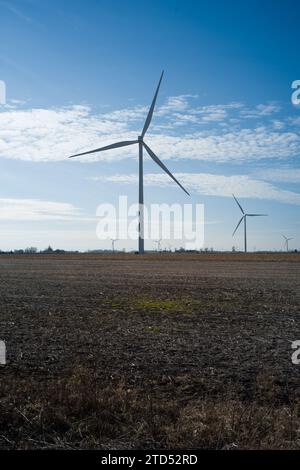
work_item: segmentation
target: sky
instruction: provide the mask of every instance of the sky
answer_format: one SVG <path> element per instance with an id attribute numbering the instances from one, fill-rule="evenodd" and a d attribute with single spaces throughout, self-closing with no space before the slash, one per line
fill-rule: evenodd
<path id="1" fill-rule="evenodd" d="M 138 155 L 136 145 L 69 160 L 68 155 L 100 147 L 116 141 L 136 139 L 141 132 L 161 71 L 165 71 L 151 125 L 146 136 L 146 142 L 190 193 L 190 198 L 147 156 L 144 161 L 145 204 L 181 204 L 204 205 L 204 247 L 227 250 L 244 248 L 242 227 L 231 237 L 242 213 L 231 195 L 236 195 L 246 212 L 269 214 L 248 220 L 248 250 L 283 250 L 283 234 L 293 238 L 289 247 L 300 249 L 300 106 L 292 103 L 292 81 L 300 80 L 299 43 L 299 22 L 300 6 L 297 1 L 232 1 L 153 0 L 149 2 L 120 0 L 0 0 L 0 79 L 6 88 L 6 102 L 0 105 L 0 249 L 5 250 L 34 246 L 42 249 L 50 245 L 54 248 L 86 250 L 111 248 L 111 241 L 99 239 L 97 209 L 102 203 L 118 206 L 119 196 L 127 196 L 129 205 L 138 202 Z M 118 240 L 116 249 L 136 249 L 136 240 Z M 161 248 L 180 247 L 181 240 L 162 240 Z M 146 240 L 146 250 L 156 247 L 154 240 Z"/>

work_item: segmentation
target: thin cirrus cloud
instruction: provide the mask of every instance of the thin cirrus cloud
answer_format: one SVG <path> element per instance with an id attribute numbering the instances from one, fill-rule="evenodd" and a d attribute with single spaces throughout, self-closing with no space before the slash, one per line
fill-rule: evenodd
<path id="1" fill-rule="evenodd" d="M 0 3 L 0 7 L 7 9 L 9 12 L 18 17 L 22 20 L 27 22 L 32 23 L 33 21 L 31 17 L 24 13 L 18 8 L 15 8 L 17 7 L 10 4 L 12 3 L 5 1 L 1 0 Z"/>
<path id="2" fill-rule="evenodd" d="M 278 113 L 281 109 L 279 105 L 275 103 L 269 103 L 267 104 L 260 104 L 256 106 L 257 107 L 251 109 L 247 108 L 243 108 L 240 112 L 240 115 L 244 117 L 245 118 L 258 118 L 262 117 L 269 116 L 275 113 Z"/>
<path id="3" fill-rule="evenodd" d="M 267 182 L 252 178 L 246 175 L 240 175 L 228 176 L 205 173 L 175 173 L 175 177 L 192 193 L 208 196 L 232 197 L 232 193 L 236 193 L 239 197 L 263 199 L 275 200 L 281 202 L 300 205 L 300 194 L 292 191 L 282 190 Z M 118 175 L 94 177 L 88 178 L 95 181 L 135 184 L 138 182 L 138 175 L 134 174 L 124 175 Z M 144 181 L 146 185 L 153 186 L 170 187 L 172 183 L 166 174 L 148 174 L 144 176 Z"/>
<path id="4" fill-rule="evenodd" d="M 292 183 L 299 184 L 300 182 L 300 169 L 298 168 L 275 168 L 273 169 L 268 169 L 261 172 L 261 177 L 266 180 L 285 183 Z"/>
<path id="5" fill-rule="evenodd" d="M 56 220 L 60 221 L 75 220 L 85 220 L 81 217 L 80 210 L 69 203 L 57 202 L 34 199 L 3 198 L 2 198 L 0 200 L 0 220 L 7 220 L 16 222 L 21 221 L 39 221 Z"/>
<path id="6" fill-rule="evenodd" d="M 274 113 L 278 112 L 278 106 L 273 104 L 259 105 L 253 110 L 249 110 L 241 103 L 232 103 L 220 105 L 198 106 L 196 102 L 197 97 L 192 95 L 180 95 L 176 97 L 169 97 L 157 110 L 148 137 L 148 141 L 163 159 L 189 159 L 214 162 L 241 162 L 266 159 L 287 159 L 300 155 L 300 135 L 288 119 L 286 126 L 278 125 L 279 120 L 274 121 Z M 32 161 L 58 161 L 66 159 L 68 155 L 89 149 L 100 147 L 114 141 L 135 139 L 140 132 L 149 106 L 136 106 L 114 111 L 95 114 L 90 106 L 74 105 L 49 109 L 5 108 L 0 112 L 0 156 L 13 159 Z M 130 157 L 136 157 L 135 149 L 131 147 L 85 157 L 83 161 L 116 161 Z M 253 115 L 260 116 L 263 122 L 254 120 L 256 124 L 253 128 Z"/>

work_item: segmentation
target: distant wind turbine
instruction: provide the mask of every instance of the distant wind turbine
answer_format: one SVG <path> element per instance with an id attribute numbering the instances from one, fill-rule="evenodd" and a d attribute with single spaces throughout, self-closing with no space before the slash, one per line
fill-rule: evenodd
<path id="1" fill-rule="evenodd" d="M 164 170 L 180 187 L 188 196 L 189 194 L 186 190 L 169 170 L 144 141 L 144 137 L 148 129 L 151 122 L 160 86 L 164 72 L 162 72 L 157 86 L 156 91 L 147 115 L 141 135 L 136 139 L 138 140 L 123 141 L 115 143 L 89 151 L 70 156 L 69 158 L 71 158 L 107 150 L 131 145 L 138 144 L 139 148 L 139 246 L 139 252 L 140 254 L 144 253 L 144 199 L 143 176 L 143 149 L 145 149 L 154 162 Z"/>
<path id="2" fill-rule="evenodd" d="M 282 234 L 282 238 L 283 237 L 285 241 L 284 240 L 284 245 L 286 249 L 287 253 L 289 250 L 289 241 L 294 239 L 291 237 L 289 237 L 289 238 Z"/>
<path id="3" fill-rule="evenodd" d="M 153 241 L 157 244 L 157 251 L 159 252 L 161 249 L 161 239 Z"/>
<path id="4" fill-rule="evenodd" d="M 241 205 L 233 193 L 233 196 L 235 200 L 243 215 L 239 221 L 234 231 L 232 236 L 234 236 L 239 226 L 244 219 L 244 248 L 245 254 L 247 251 L 247 220 L 246 222 L 247 217 L 267 216 L 267 214 L 251 214 L 245 213 Z"/>
<path id="5" fill-rule="evenodd" d="M 115 251 L 115 242 L 119 240 L 117 239 L 111 239 L 112 244 L 112 248 L 113 254 Z"/>

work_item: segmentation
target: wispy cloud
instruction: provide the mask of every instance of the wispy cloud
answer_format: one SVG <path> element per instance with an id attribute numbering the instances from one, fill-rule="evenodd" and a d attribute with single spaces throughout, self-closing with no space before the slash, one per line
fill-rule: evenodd
<path id="1" fill-rule="evenodd" d="M 229 110 L 236 110 L 241 108 L 244 106 L 240 103 L 230 103 L 228 104 L 224 104 L 204 106 L 196 109 L 195 114 L 199 115 L 203 123 L 204 122 L 209 122 L 222 121 L 229 117 Z"/>
<path id="2" fill-rule="evenodd" d="M 260 104 L 256 106 L 257 107 L 251 109 L 249 108 L 245 108 L 241 109 L 240 114 L 245 118 L 259 118 L 269 116 L 275 113 L 278 113 L 281 109 L 279 105 L 275 103 L 268 103 L 266 104 Z"/>
<path id="3" fill-rule="evenodd" d="M 161 106 L 159 108 L 157 111 L 157 115 L 160 116 L 168 115 L 171 113 L 187 112 L 186 111 L 191 109 L 190 102 L 191 99 L 199 97 L 196 95 L 184 94 L 186 95 L 181 95 L 168 97 L 165 103 Z"/>
<path id="4" fill-rule="evenodd" d="M 190 159 L 215 162 L 241 162 L 266 159 L 286 159 L 300 155 L 300 135 L 295 129 L 274 123 L 273 114 L 275 105 L 257 105 L 257 112 L 265 117 L 264 125 L 241 127 L 239 115 L 244 108 L 241 103 L 233 103 L 200 107 L 196 105 L 192 106 L 189 100 L 195 100 L 188 95 L 168 98 L 158 109 L 148 136 L 148 141 L 163 159 Z M 140 133 L 148 108 L 144 106 L 138 106 L 106 113 L 94 114 L 92 108 L 86 105 L 74 105 L 74 106 L 46 109 L 4 109 L 0 113 L 0 155 L 7 158 L 35 161 L 56 161 L 66 159 L 68 155 L 82 151 L 99 147 L 115 141 L 134 138 Z M 133 147 L 125 148 L 93 155 L 83 161 L 101 160 L 106 161 L 115 161 L 137 155 Z M 266 118 L 272 116 L 269 122 Z"/>
<path id="5" fill-rule="evenodd" d="M 166 159 L 172 158 L 181 159 L 185 158 L 205 161 L 218 162 L 239 162 L 268 159 L 284 159 L 298 155 L 300 151 L 300 136 L 292 131 L 281 132 L 261 126 L 253 129 L 248 128 L 229 132 L 226 130 L 222 132 L 213 130 L 208 132 L 197 132 L 183 136 L 172 136 L 168 135 L 162 136 L 152 135 L 148 138 L 161 156 Z"/>
<path id="6" fill-rule="evenodd" d="M 11 13 L 19 18 L 24 21 L 31 23 L 33 22 L 32 18 L 14 5 L 10 2 L 5 1 L 1 0 L 0 3 L 0 8 L 2 8 L 6 9 Z"/>
<path id="7" fill-rule="evenodd" d="M 79 209 L 68 203 L 47 201 L 35 199 L 22 199 L 2 198 L 0 201 L 0 220 L 8 220 L 17 222 L 20 221 L 35 221 L 58 220 L 76 220 L 81 219 L 81 214 Z"/>
<path id="8" fill-rule="evenodd" d="M 300 116 L 296 116 L 298 117 L 289 118 L 291 119 L 289 120 L 293 125 L 300 126 Z"/>
<path id="9" fill-rule="evenodd" d="M 251 198 L 275 200 L 281 202 L 300 205 L 300 194 L 295 192 L 283 190 L 267 182 L 250 177 L 246 175 L 238 175 L 228 176 L 205 173 L 175 173 L 176 178 L 189 190 L 193 193 L 209 196 L 232 197 L 232 192 L 243 198 Z M 138 180 L 138 175 L 134 174 L 124 175 L 103 176 L 90 178 L 96 181 L 101 181 L 130 184 L 136 184 Z M 170 187 L 173 183 L 167 175 L 154 173 L 156 174 L 148 174 L 144 176 L 145 184 L 151 186 Z"/>
<path id="10" fill-rule="evenodd" d="M 66 108 L 18 110 L 4 111 L 0 113 L 0 155 L 9 158 L 36 161 L 53 161 L 66 159 L 71 152 L 80 148 L 92 148 L 100 142 L 107 140 L 112 136 L 120 138 L 127 127 L 122 122 L 109 119 L 104 116 L 100 119 L 92 115 L 88 106 L 74 106 Z M 107 156 L 111 159 L 115 154 Z"/>
<path id="11" fill-rule="evenodd" d="M 260 174 L 260 175 L 263 179 L 272 181 L 288 183 L 300 183 L 300 169 L 298 168 L 278 168 L 276 169 L 271 169 L 263 170 Z"/>

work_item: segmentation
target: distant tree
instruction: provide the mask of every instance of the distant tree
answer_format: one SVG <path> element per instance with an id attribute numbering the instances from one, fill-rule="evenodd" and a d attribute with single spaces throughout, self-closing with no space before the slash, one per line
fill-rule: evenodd
<path id="1" fill-rule="evenodd" d="M 25 253 L 30 254 L 34 254 L 38 252 L 36 251 L 38 251 L 36 247 L 28 247 L 25 249 Z"/>

